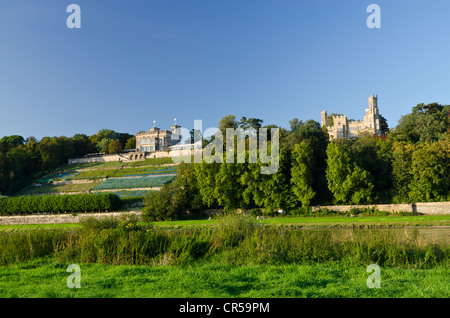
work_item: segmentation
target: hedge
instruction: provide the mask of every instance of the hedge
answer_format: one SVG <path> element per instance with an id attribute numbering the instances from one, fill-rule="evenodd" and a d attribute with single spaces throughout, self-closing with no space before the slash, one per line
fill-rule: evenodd
<path id="1" fill-rule="evenodd" d="M 120 199 L 117 195 L 109 193 L 102 193 L 98 194 L 87 194 L 65 195 L 24 196 L 14 197 L 0 197 L 0 214 L 4 216 L 8 215 L 21 214 L 42 213 L 40 212 L 53 213 L 73 212 L 90 211 L 96 211 L 115 210 L 121 208 L 121 203 Z"/>

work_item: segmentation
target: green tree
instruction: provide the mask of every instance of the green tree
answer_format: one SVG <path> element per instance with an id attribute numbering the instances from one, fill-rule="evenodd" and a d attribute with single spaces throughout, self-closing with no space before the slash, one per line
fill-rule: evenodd
<path id="1" fill-rule="evenodd" d="M 279 167 L 276 173 L 261 175 L 261 183 L 258 185 L 259 191 L 263 195 L 259 195 L 259 199 L 256 203 L 263 207 L 270 213 L 278 209 L 288 210 L 294 206 L 292 199 L 292 193 L 290 184 L 290 152 L 283 148 L 280 148 L 279 159 Z"/>
<path id="2" fill-rule="evenodd" d="M 199 191 L 198 182 L 196 176 L 194 167 L 195 163 L 180 163 L 177 168 L 177 174 L 176 178 L 173 182 L 184 191 L 187 199 L 187 203 L 186 208 L 191 212 L 196 212 L 200 210 L 205 207 L 202 201 L 202 197 Z"/>
<path id="3" fill-rule="evenodd" d="M 203 159 L 202 163 L 194 163 L 194 171 L 197 182 L 198 190 L 200 195 L 202 199 L 202 203 L 209 207 L 218 207 L 218 205 L 215 194 L 216 176 L 220 168 L 220 164 L 215 162 L 211 163 L 206 163 Z"/>
<path id="4" fill-rule="evenodd" d="M 11 136 L 6 136 L 1 139 L 0 140 L 0 149 L 4 151 L 5 153 L 19 146 L 19 145 L 23 145 L 25 141 L 23 137 L 18 135 L 13 135 Z"/>
<path id="5" fill-rule="evenodd" d="M 227 163 L 224 159 L 224 163 L 220 164 L 220 167 L 217 173 L 215 178 L 214 195 L 217 201 L 220 206 L 224 207 L 225 211 L 231 211 L 243 207 L 245 201 L 244 201 L 242 196 L 243 190 L 240 178 L 243 172 L 243 168 L 245 168 L 245 164 L 235 163 Z"/>
<path id="6" fill-rule="evenodd" d="M 109 144 L 112 142 L 112 139 L 105 138 L 98 142 L 96 146 L 97 150 L 101 153 L 108 153 Z"/>
<path id="7" fill-rule="evenodd" d="M 340 144 L 332 141 L 327 148 L 327 165 L 326 174 L 329 188 L 333 195 L 336 203 L 352 203 L 356 204 L 365 203 L 370 203 L 372 200 L 372 192 L 373 186 L 370 174 L 357 165 L 352 159 L 349 146 L 345 145 L 345 143 Z"/>
<path id="8" fill-rule="evenodd" d="M 121 142 L 118 140 L 113 140 L 109 143 L 108 148 L 108 153 L 111 154 L 118 154 L 122 152 L 123 150 L 123 148 Z"/>
<path id="9" fill-rule="evenodd" d="M 9 183 L 8 176 L 9 168 L 7 165 L 7 159 L 5 155 L 1 149 L 0 150 L 0 195 L 4 193 L 8 187 Z"/>
<path id="10" fill-rule="evenodd" d="M 75 148 L 73 144 L 69 138 L 63 136 L 59 137 L 46 137 L 42 138 L 37 147 L 41 155 L 42 161 L 42 171 L 48 171 L 57 167 L 63 164 L 67 163 L 68 158 L 72 158 L 76 157 L 76 153 Z"/>
<path id="11" fill-rule="evenodd" d="M 388 133 L 389 129 L 388 124 L 386 118 L 384 118 L 380 113 L 379 117 L 380 116 L 379 118 L 380 122 L 380 127 L 381 133 L 382 135 L 386 135 Z"/>
<path id="12" fill-rule="evenodd" d="M 260 169 L 262 165 L 259 159 L 257 163 L 247 163 L 246 168 L 243 172 L 240 177 L 240 182 L 243 188 L 242 196 L 242 200 L 245 202 L 246 206 L 253 207 L 263 207 L 263 200 L 265 196 L 264 192 L 262 191 L 261 186 L 263 183 L 264 175 L 260 173 Z M 246 156 L 248 159 L 248 150 Z M 245 162 L 248 162 L 247 158 Z"/>
<path id="13" fill-rule="evenodd" d="M 127 141 L 131 138 L 135 138 L 135 136 L 128 133 L 116 133 L 117 135 L 117 137 L 113 139 L 115 139 L 119 140 L 123 148 L 126 145 Z M 136 147 L 129 148 L 126 148 L 126 147 L 122 149 L 131 149 Z"/>
<path id="14" fill-rule="evenodd" d="M 158 192 L 152 192 L 144 199 L 143 218 L 150 221 L 171 220 L 177 220 L 184 211 L 187 203 L 187 198 L 182 188 L 173 183 L 165 184 Z"/>
<path id="15" fill-rule="evenodd" d="M 305 142 L 301 142 L 300 144 L 295 145 L 294 150 L 292 153 L 292 158 L 291 179 L 292 189 L 294 196 L 295 200 L 297 200 L 301 203 L 303 207 L 309 207 L 312 200 L 315 196 L 315 192 L 312 187 L 313 181 L 313 155 L 311 147 Z"/>
<path id="16" fill-rule="evenodd" d="M 239 127 L 245 130 L 252 128 L 253 129 L 257 130 L 262 127 L 263 120 L 261 119 L 253 118 L 241 117 L 241 119 L 239 123 L 238 122 Z"/>
<path id="17" fill-rule="evenodd" d="M 92 143 L 92 142 L 87 135 L 83 134 L 76 134 L 71 138 L 71 142 L 73 143 L 75 154 L 74 152 L 74 157 L 81 157 L 89 153 L 91 153 L 95 152 L 95 147 Z"/>
<path id="18" fill-rule="evenodd" d="M 223 138 L 225 141 L 226 132 L 226 128 L 231 128 L 235 129 L 238 128 L 238 123 L 234 115 L 233 115 L 230 114 L 225 116 L 219 121 L 218 128 L 222 134 L 224 138 Z"/>
<path id="19" fill-rule="evenodd" d="M 373 193 L 372 194 L 373 185 L 370 181 L 369 173 L 356 165 L 354 165 L 353 169 L 350 175 L 348 175 L 342 186 L 345 190 L 349 196 L 348 203 L 356 204 L 360 204 L 371 203 L 372 199 Z"/>
<path id="20" fill-rule="evenodd" d="M 439 201 L 450 200 L 450 143 L 446 141 L 437 141 L 439 142 L 427 143 L 412 153 L 411 170 L 412 179 L 410 185 L 410 189 L 409 196 L 412 201 L 416 202 Z"/>
<path id="21" fill-rule="evenodd" d="M 30 156 L 22 146 L 18 146 L 10 150 L 6 155 L 6 159 L 8 162 L 9 172 L 9 176 L 7 192 L 9 193 L 13 193 L 23 188 L 32 181 L 33 174 L 32 167 L 33 167 L 32 162 Z"/>
<path id="22" fill-rule="evenodd" d="M 304 125 L 303 121 L 298 119 L 299 118 L 293 118 L 293 119 L 289 121 L 290 128 L 290 132 L 295 132 L 299 131 L 302 126 Z"/>
<path id="23" fill-rule="evenodd" d="M 135 149 L 136 147 L 136 137 L 134 136 L 129 138 L 128 138 L 125 144 L 125 149 Z"/>
<path id="24" fill-rule="evenodd" d="M 373 196 L 374 201 L 383 203 L 392 201 L 392 144 L 390 140 L 378 139 L 369 134 L 364 134 L 359 138 L 349 142 L 352 159 L 357 165 L 369 174 L 371 183 L 373 184 Z"/>
<path id="25" fill-rule="evenodd" d="M 402 116 L 398 124 L 393 133 L 394 138 L 398 141 L 405 141 L 409 143 L 421 143 L 446 139 L 448 135 L 448 127 L 450 127 L 450 123 L 448 113 L 450 110 L 450 105 L 441 105 L 437 103 L 426 104 L 421 103 L 412 108 L 412 113 Z"/>
<path id="26" fill-rule="evenodd" d="M 311 168 L 313 177 L 312 187 L 316 194 L 314 202 L 325 202 L 331 199 L 331 195 L 327 186 L 327 181 L 325 172 L 326 168 L 326 152 L 329 141 L 327 133 L 322 130 L 319 123 L 313 120 L 309 120 L 304 123 L 295 118 L 291 122 L 291 129 L 288 135 L 280 141 L 281 145 L 290 151 L 293 151 L 296 145 L 303 142 L 307 143 L 312 152 L 312 164 Z"/>
<path id="27" fill-rule="evenodd" d="M 412 161 L 412 153 L 416 150 L 417 146 L 410 144 L 402 143 L 400 144 L 395 144 L 392 150 L 392 175 L 393 199 L 394 203 L 410 202 L 409 193 L 410 188 L 409 187 L 412 181 L 411 167 Z"/>

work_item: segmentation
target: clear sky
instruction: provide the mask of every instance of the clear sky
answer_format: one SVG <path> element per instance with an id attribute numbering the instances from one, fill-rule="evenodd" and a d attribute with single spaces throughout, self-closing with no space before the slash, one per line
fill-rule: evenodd
<path id="1" fill-rule="evenodd" d="M 435 102 L 450 105 L 450 1 L 438 0 L 369 0 L 159 0 L 155 1 L 125 0 L 116 1 L 96 0 L 0 0 L 0 136 L 18 134 L 24 137 L 71 136 L 77 133 L 93 134 L 104 128 L 133 134 L 151 128 L 155 119 L 157 127 L 168 129 L 176 116 L 178 124 L 191 130 L 195 119 L 203 119 L 203 129 L 216 126 L 222 117 L 228 114 L 264 119 L 264 124 L 275 124 L 288 129 L 291 118 L 320 120 L 320 111 L 344 113 L 350 118 L 362 119 L 369 94 L 378 94 L 379 109 L 391 128 L 416 104 Z M 73 2 L 81 7 L 81 29 L 68 29 L 66 7 Z M 381 7 L 381 29 L 368 29 L 366 7 L 373 2 Z"/>

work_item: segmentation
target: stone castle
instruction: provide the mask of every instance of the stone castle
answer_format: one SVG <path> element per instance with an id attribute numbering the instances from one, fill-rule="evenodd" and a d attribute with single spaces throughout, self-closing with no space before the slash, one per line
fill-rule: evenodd
<path id="1" fill-rule="evenodd" d="M 348 120 L 347 115 L 339 116 L 332 116 L 332 122 L 329 126 L 326 109 L 321 111 L 321 123 L 322 127 L 326 127 L 330 140 L 342 138 L 349 139 L 358 137 L 362 132 L 367 132 L 373 135 L 379 136 L 381 135 L 380 122 L 380 116 L 377 102 L 378 96 L 373 94 L 367 98 L 369 106 L 366 110 L 366 114 L 363 118 L 363 120 Z"/>
<path id="2" fill-rule="evenodd" d="M 180 144 L 182 138 L 181 133 L 181 126 L 175 124 L 171 126 L 171 130 L 164 130 L 154 126 L 147 131 L 143 131 L 136 133 L 136 148 L 124 150 L 122 154 L 112 154 L 108 155 L 104 154 L 97 154 L 87 155 L 82 158 L 69 159 L 67 163 L 72 164 L 77 163 L 96 162 L 121 161 L 123 162 L 140 160 L 144 160 L 150 158 L 158 158 L 174 156 L 181 156 L 185 155 L 187 149 L 193 154 L 194 149 L 200 147 L 196 144 Z"/>
<path id="3" fill-rule="evenodd" d="M 180 130 L 181 126 L 173 124 L 170 130 L 163 130 L 154 126 L 147 131 L 143 131 L 136 133 L 136 148 L 127 150 L 122 154 L 108 155 L 88 155 L 82 158 L 73 159 L 69 159 L 68 164 L 88 162 L 117 161 L 128 161 L 143 160 L 149 158 L 154 158 L 184 155 L 184 150 L 190 150 L 192 154 L 195 148 L 202 148 L 195 144 L 180 144 L 181 138 Z M 379 136 L 381 135 L 380 122 L 380 116 L 377 101 L 377 96 L 372 95 L 368 97 L 369 106 L 362 121 L 348 120 L 347 116 L 332 116 L 332 123 L 329 123 L 326 110 L 321 111 L 321 123 L 322 127 L 326 127 L 330 140 L 341 138 L 349 139 L 357 137 L 364 132 Z"/>
<path id="4" fill-rule="evenodd" d="M 160 128 L 154 127 L 147 131 L 138 132 L 136 135 L 136 151 L 146 152 L 169 151 L 169 147 L 174 145 L 180 142 L 181 138 L 180 131 L 181 126 L 175 125 L 171 125 L 171 130 L 161 130 Z"/>

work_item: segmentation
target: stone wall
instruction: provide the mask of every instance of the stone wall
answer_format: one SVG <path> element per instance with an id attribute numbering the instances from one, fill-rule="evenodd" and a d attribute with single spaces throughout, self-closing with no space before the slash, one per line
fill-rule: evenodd
<path id="1" fill-rule="evenodd" d="M 122 155 L 112 154 L 114 155 L 108 155 L 92 157 L 82 158 L 70 159 L 68 160 L 68 164 L 84 163 L 97 162 L 101 162 L 122 161 L 126 161 L 130 160 L 126 157 Z"/>
<path id="2" fill-rule="evenodd" d="M 414 211 L 426 214 L 450 214 L 450 202 L 429 202 L 427 203 L 418 203 L 412 204 L 412 207 L 413 211 Z"/>
<path id="3" fill-rule="evenodd" d="M 326 208 L 332 211 L 346 212 L 353 208 L 357 208 L 359 209 L 376 207 L 379 211 L 396 212 L 417 212 L 425 214 L 435 215 L 440 214 L 450 214 L 450 202 L 420 202 L 422 203 L 406 204 L 387 204 L 365 205 L 346 205 L 324 206 L 318 206 L 312 207 L 312 211 L 316 211 L 321 208 Z"/>
<path id="4" fill-rule="evenodd" d="M 146 159 L 155 158 L 159 158 L 170 157 L 170 155 L 169 151 L 156 151 L 158 152 L 153 152 L 146 155 Z"/>
<path id="5" fill-rule="evenodd" d="M 101 218 L 104 217 L 118 217 L 118 216 L 134 214 L 140 216 L 141 212 L 130 211 L 130 212 L 89 213 L 63 214 L 29 215 L 7 216 L 0 216 L 0 225 L 34 224 L 49 224 L 72 223 L 80 223 L 84 218 L 91 217 Z M 330 206 L 318 206 L 312 207 L 312 211 L 316 211 L 320 208 L 326 208 L 335 211 L 348 211 L 352 208 L 369 208 L 376 206 L 380 211 L 397 212 L 417 212 L 429 215 L 435 215 L 450 214 L 450 202 L 426 202 L 428 203 L 405 204 L 389 204 L 367 205 L 352 205 Z M 214 210 L 208 210 L 209 213 L 216 211 Z"/>
<path id="6" fill-rule="evenodd" d="M 86 179 L 71 180 L 59 181 L 52 181 L 52 184 L 55 185 L 63 185 L 76 184 L 95 183 L 99 183 L 106 180 L 106 178 L 103 178 L 94 180 Z"/>
<path id="7" fill-rule="evenodd" d="M 124 215 L 129 215 L 133 214 L 139 216 L 141 215 L 141 212 L 129 211 L 131 212 L 120 212 L 98 213 L 89 213 L 67 214 L 56 214 L 40 215 L 36 215 L 0 216 L 0 225 L 8 225 L 31 224 L 50 224 L 73 223 L 80 223 L 84 218 L 91 217 L 99 218 L 108 217 L 118 217 Z"/>

